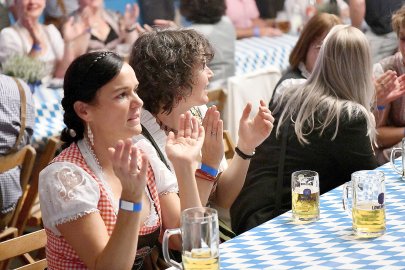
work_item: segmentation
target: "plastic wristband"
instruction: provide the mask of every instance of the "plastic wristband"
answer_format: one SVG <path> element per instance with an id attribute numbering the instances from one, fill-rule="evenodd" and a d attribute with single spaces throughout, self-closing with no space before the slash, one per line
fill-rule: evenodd
<path id="1" fill-rule="evenodd" d="M 204 172 L 210 175 L 211 176 L 216 177 L 218 174 L 218 170 L 205 164 L 201 163 L 201 165 L 200 169 Z"/>
<path id="2" fill-rule="evenodd" d="M 235 147 L 235 151 L 242 159 L 247 160 L 253 158 L 255 154 L 255 152 L 254 152 L 250 155 L 248 155 L 244 153 L 237 147 Z"/>
<path id="3" fill-rule="evenodd" d="M 42 49 L 40 45 L 41 44 L 33 43 L 32 48 L 34 51 L 41 51 Z"/>
<path id="4" fill-rule="evenodd" d="M 121 199 L 119 201 L 119 208 L 127 211 L 136 212 L 140 212 L 142 208 L 142 202 L 136 203 L 131 202 Z"/>
<path id="5" fill-rule="evenodd" d="M 253 35 L 256 37 L 260 37 L 260 28 L 257 26 L 256 25 L 253 29 Z"/>
<path id="6" fill-rule="evenodd" d="M 195 176 L 204 180 L 206 180 L 210 182 L 215 183 L 217 182 L 217 178 L 212 176 L 205 172 L 200 169 L 197 169 L 195 175 Z"/>
<path id="7" fill-rule="evenodd" d="M 381 111 L 385 109 L 385 106 L 383 105 L 378 105 L 377 108 L 378 111 Z"/>

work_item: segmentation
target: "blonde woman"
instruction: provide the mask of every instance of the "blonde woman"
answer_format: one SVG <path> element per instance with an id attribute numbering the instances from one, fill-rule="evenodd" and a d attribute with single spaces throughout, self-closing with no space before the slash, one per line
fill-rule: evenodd
<path id="1" fill-rule="evenodd" d="M 368 42 L 362 31 L 350 26 L 336 25 L 326 37 L 319 53 L 318 59 L 310 76 L 306 82 L 285 90 L 275 106 L 274 115 L 276 132 L 272 133 L 257 149 L 250 165 L 243 189 L 231 208 L 232 228 L 237 233 L 241 233 L 291 209 L 291 173 L 295 171 L 305 169 L 318 171 L 320 178 L 320 192 L 324 193 L 349 180 L 352 172 L 364 169 L 373 169 L 377 166 L 372 147 L 372 141 L 375 136 L 375 121 L 371 110 L 374 94 L 372 78 L 372 64 Z"/>

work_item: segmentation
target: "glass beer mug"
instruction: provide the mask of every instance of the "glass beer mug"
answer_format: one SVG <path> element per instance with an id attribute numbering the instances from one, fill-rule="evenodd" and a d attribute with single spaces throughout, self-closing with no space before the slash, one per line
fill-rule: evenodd
<path id="1" fill-rule="evenodd" d="M 300 170 L 302 171 L 297 171 L 292 174 L 291 184 L 292 190 L 292 213 L 294 222 L 309 222 L 318 220 L 320 215 L 319 204 L 319 177 L 317 172 L 308 170 Z"/>
<path id="2" fill-rule="evenodd" d="M 402 147 L 397 147 L 392 149 L 390 157 L 390 163 L 393 169 L 402 176 L 402 179 L 405 180 L 405 138 L 403 138 L 401 142 Z M 394 161 L 395 159 L 395 155 L 398 151 L 399 152 L 402 154 L 402 168 L 400 169 L 396 166 Z"/>
<path id="3" fill-rule="evenodd" d="M 343 207 L 352 218 L 352 226 L 355 236 L 362 238 L 377 237 L 383 234 L 386 229 L 384 196 L 385 198 L 385 186 L 384 173 L 380 171 L 373 171 L 364 170 L 352 173 L 351 182 L 345 183 L 343 187 Z M 349 191 L 351 191 L 352 197 L 351 210 L 348 205 Z"/>
<path id="4" fill-rule="evenodd" d="M 163 253 L 165 261 L 176 268 L 188 270 L 193 269 L 219 270 L 219 232 L 218 215 L 216 210 L 208 207 L 196 207 L 184 210 L 181 215 L 181 228 L 173 229 L 167 229 L 164 234 L 163 239 Z M 170 258 L 168 247 L 169 237 L 176 234 L 180 234 L 182 238 L 182 265 L 181 265 Z"/>

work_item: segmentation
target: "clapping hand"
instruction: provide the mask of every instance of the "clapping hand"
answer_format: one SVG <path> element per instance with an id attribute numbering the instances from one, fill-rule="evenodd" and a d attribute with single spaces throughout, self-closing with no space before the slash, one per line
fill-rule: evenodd
<path id="1" fill-rule="evenodd" d="M 386 105 L 391 102 L 404 95 L 405 93 L 405 74 L 398 77 L 395 71 L 389 70 L 384 73 L 378 78 L 374 82 L 376 91 L 377 99 L 377 105 Z"/>
<path id="2" fill-rule="evenodd" d="M 249 119 L 249 115 L 252 108 L 252 106 L 249 102 L 244 109 L 242 116 L 239 123 L 239 129 L 238 133 L 239 139 L 237 144 L 239 149 L 244 153 L 249 154 L 253 152 L 255 148 L 261 144 L 269 135 L 273 129 L 273 125 L 274 119 L 270 111 L 263 100 L 261 100 L 259 110 L 253 119 Z"/>
<path id="3" fill-rule="evenodd" d="M 89 11 L 85 9 L 82 16 L 80 20 L 75 21 L 74 17 L 70 17 L 63 26 L 63 37 L 65 41 L 66 45 L 74 47 L 74 53 L 76 57 L 83 54 L 87 51 L 90 40 L 90 29 L 91 31 L 88 13 Z"/>
<path id="4" fill-rule="evenodd" d="M 169 133 L 166 144 L 166 152 L 168 157 L 175 167 L 177 166 L 183 166 L 187 164 L 191 164 L 196 167 L 199 159 L 200 153 L 204 140 L 204 128 L 198 122 L 196 118 L 192 117 L 191 113 L 187 112 L 185 115 L 181 114 L 179 121 L 179 129 L 177 135 L 172 132 Z"/>
<path id="5" fill-rule="evenodd" d="M 128 200 L 133 201 L 139 201 L 141 198 L 145 188 L 146 184 L 146 174 L 148 166 L 148 162 L 146 156 L 141 153 L 137 148 L 137 147 L 133 145 L 132 140 L 129 138 L 124 141 L 120 140 L 117 143 L 115 147 L 111 147 L 108 149 L 110 154 L 110 159 L 112 163 L 114 172 L 116 176 L 120 179 L 122 186 L 122 197 Z M 141 164 L 138 164 L 138 157 L 142 158 L 141 159 Z"/>
<path id="6" fill-rule="evenodd" d="M 205 136 L 204 143 L 202 149 L 202 163 L 214 168 L 218 168 L 221 161 L 224 155 L 223 132 L 223 122 L 220 118 L 220 114 L 216 107 L 217 106 L 211 106 L 207 111 L 203 120 L 202 124 L 205 130 Z"/>

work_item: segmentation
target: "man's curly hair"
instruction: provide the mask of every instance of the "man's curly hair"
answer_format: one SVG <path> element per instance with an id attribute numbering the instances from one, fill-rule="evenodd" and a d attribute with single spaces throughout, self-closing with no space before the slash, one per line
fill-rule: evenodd
<path id="1" fill-rule="evenodd" d="M 143 100 L 145 109 L 155 115 L 162 111 L 169 114 L 181 98 L 188 98 L 191 94 L 194 77 L 194 70 L 200 64 L 202 65 L 204 55 L 209 62 L 213 56 L 213 49 L 206 38 L 192 29 L 179 29 L 175 30 L 171 29 L 156 30 L 142 34 L 136 41 L 133 46 L 129 62 L 135 71 L 139 83 L 138 90 L 139 97 Z"/>

